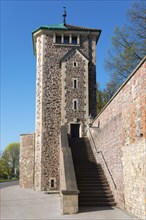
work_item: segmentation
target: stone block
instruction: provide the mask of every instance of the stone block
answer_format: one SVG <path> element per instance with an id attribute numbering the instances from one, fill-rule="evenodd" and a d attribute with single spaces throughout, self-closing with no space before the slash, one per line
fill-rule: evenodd
<path id="1" fill-rule="evenodd" d="M 78 213 L 78 194 L 76 195 L 70 195 L 72 194 L 68 195 L 65 195 L 61 193 L 61 213 L 64 214 L 73 214 Z"/>

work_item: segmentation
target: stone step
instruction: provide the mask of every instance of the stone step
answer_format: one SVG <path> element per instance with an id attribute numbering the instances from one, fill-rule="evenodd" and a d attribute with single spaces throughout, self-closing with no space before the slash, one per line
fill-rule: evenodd
<path id="1" fill-rule="evenodd" d="M 99 196 L 106 196 L 113 197 L 113 195 L 111 191 L 112 190 L 106 189 L 100 189 L 98 188 L 97 190 L 91 189 L 93 190 L 89 189 L 88 190 L 82 189 L 80 189 L 80 191 L 79 195 L 84 195 Z"/>
<path id="2" fill-rule="evenodd" d="M 88 207 L 93 206 L 91 207 L 98 206 L 96 207 L 100 206 L 102 207 L 103 206 L 116 206 L 116 203 L 114 202 L 98 202 L 92 201 L 94 202 L 81 201 L 83 202 L 79 202 L 79 205 L 80 207 L 84 206 Z"/>
<path id="3" fill-rule="evenodd" d="M 76 175 L 79 177 L 81 176 L 82 179 L 85 175 L 86 174 L 87 177 L 89 175 L 92 176 L 92 178 L 94 178 L 94 179 L 99 178 L 100 179 L 101 178 L 101 179 L 107 179 L 103 173 L 99 173 L 99 172 L 94 173 L 94 175 L 92 175 L 93 173 L 89 172 L 87 176 L 86 172 L 78 172 L 75 170 Z M 90 174 L 91 174 L 91 175 Z M 95 175 L 95 176 L 94 176 Z"/>
<path id="4" fill-rule="evenodd" d="M 94 178 L 91 174 L 85 175 L 87 176 L 83 175 L 85 176 L 77 174 L 76 175 L 77 182 L 78 180 L 84 182 L 88 181 L 86 182 L 92 181 L 90 182 L 94 181 L 103 183 L 104 182 L 108 182 L 107 179 L 105 179 L 101 177 L 97 176 L 99 175 L 94 174 L 95 176 Z"/>
<path id="5" fill-rule="evenodd" d="M 87 170 L 87 172 L 85 169 L 87 168 L 83 169 L 85 168 L 81 168 L 84 170 L 78 170 L 75 168 L 75 172 L 80 174 L 93 173 L 97 173 L 98 175 L 105 176 L 104 174 L 103 171 L 96 170 L 92 170 L 91 168 L 91 170 Z M 107 177 L 105 177 L 105 178 L 106 178 Z"/>
<path id="6" fill-rule="evenodd" d="M 80 194 L 85 194 L 98 195 L 98 194 L 101 195 L 99 194 L 104 195 L 102 194 L 107 195 L 112 195 L 112 193 L 110 189 L 106 189 L 102 190 L 104 189 L 93 190 L 89 189 L 89 190 L 80 189 Z"/>
<path id="7" fill-rule="evenodd" d="M 100 190 L 104 191 L 108 191 L 109 187 L 107 187 L 95 186 L 97 187 L 93 186 L 88 187 L 90 186 L 81 186 L 83 187 L 78 186 L 79 191 L 85 190 L 83 191 L 87 190 L 85 191 L 90 191 L 92 187 L 92 190 L 97 191 L 102 191 Z"/>
<path id="8" fill-rule="evenodd" d="M 85 193 L 87 192 L 83 193 L 80 192 L 79 197 L 82 198 L 95 198 L 93 197 L 98 198 L 113 198 L 113 195 L 112 194 L 98 193 L 94 194 L 96 193 Z"/>
<path id="9" fill-rule="evenodd" d="M 91 183 L 95 184 L 99 184 L 103 185 L 101 184 L 105 185 L 109 185 L 108 181 L 104 180 L 102 180 L 102 181 L 97 178 L 98 179 L 81 179 L 77 178 L 77 183 L 84 184 L 93 184 Z"/>
<path id="10" fill-rule="evenodd" d="M 83 202 L 81 201 L 86 202 L 114 202 L 114 199 L 113 198 L 109 198 L 105 197 L 106 198 L 100 197 L 80 197 L 79 195 L 79 202 Z"/>
<path id="11" fill-rule="evenodd" d="M 82 181 L 83 182 L 87 181 L 87 182 L 91 181 L 102 182 L 100 183 L 104 182 L 108 182 L 107 179 L 105 179 L 101 177 L 98 176 L 87 178 L 85 176 L 83 177 L 76 175 L 77 181 Z"/>
<path id="12" fill-rule="evenodd" d="M 93 171 L 81 172 L 82 171 L 78 172 L 80 171 L 75 171 L 76 175 L 79 176 L 83 177 L 84 176 L 93 176 L 96 178 L 100 178 L 100 173 L 96 172 L 97 171 Z M 94 176 L 94 175 L 95 175 L 96 176 Z"/>
<path id="13" fill-rule="evenodd" d="M 84 175 L 85 174 L 99 174 L 100 176 L 100 174 L 104 176 L 103 173 L 103 172 L 96 170 L 91 170 L 93 169 L 89 170 L 85 170 L 87 171 L 83 170 L 83 171 L 80 169 L 77 170 L 76 168 L 75 171 L 76 173 Z"/>
<path id="14" fill-rule="evenodd" d="M 75 166 L 73 166 L 77 169 L 83 169 L 84 172 L 84 169 L 93 170 L 91 169 L 96 169 L 98 171 L 102 171 L 103 173 L 103 170 L 99 167 L 93 166 L 89 163 L 75 163 Z"/>
<path id="15" fill-rule="evenodd" d="M 102 183 L 100 184 L 104 183 L 108 183 L 109 182 L 105 179 L 98 178 L 98 176 L 97 176 L 94 178 L 90 175 L 87 176 L 87 175 L 82 178 L 80 175 L 76 175 L 76 178 L 77 182 L 88 182 L 86 183 L 91 182 Z"/>
<path id="16" fill-rule="evenodd" d="M 98 185 L 103 186 L 109 186 L 109 183 L 108 182 L 104 182 L 90 181 L 81 181 L 77 180 L 77 184 L 78 186 L 89 185 L 89 186 L 91 185 L 100 186 Z"/>
<path id="17" fill-rule="evenodd" d="M 102 169 L 98 166 L 85 163 L 87 164 L 79 164 L 75 163 L 75 166 L 76 170 L 83 169 L 85 168 L 91 170 L 89 169 L 99 170 L 97 171 L 102 171 Z"/>
<path id="18" fill-rule="evenodd" d="M 80 171 L 85 173 L 86 171 L 90 172 L 95 171 L 99 173 L 103 174 L 103 170 L 101 170 L 101 169 L 97 167 L 93 167 L 89 165 L 84 166 L 84 165 L 81 166 L 76 164 L 74 167 L 76 171 Z"/>
<path id="19" fill-rule="evenodd" d="M 80 192 L 79 195 L 79 205 L 82 206 L 110 206 L 115 205 L 114 199 L 107 180 L 105 176 L 101 165 L 96 163 L 96 161 L 89 142 L 88 139 L 83 138 L 79 139 L 76 138 L 69 141 L 70 144 L 73 157 L 74 167 L 77 181 L 77 185 Z"/>
<path id="20" fill-rule="evenodd" d="M 107 184 L 93 183 L 94 182 L 88 183 L 83 183 L 77 182 L 78 187 L 81 188 L 86 186 L 87 187 L 96 187 L 94 188 L 98 187 L 105 188 L 105 187 L 109 187 L 109 184 L 105 183 Z"/>
<path id="21" fill-rule="evenodd" d="M 93 168 L 97 168 L 101 170 L 102 170 L 101 166 L 97 165 L 95 164 L 97 163 L 92 163 L 88 161 L 85 162 L 87 163 L 80 162 L 80 160 L 78 164 L 77 161 L 74 161 L 74 164 L 77 168 L 78 166 L 83 167 L 89 167 L 89 166 Z"/>
<path id="22" fill-rule="evenodd" d="M 82 173 L 82 174 L 94 172 L 95 174 L 95 172 L 100 175 L 100 173 L 103 177 L 104 176 L 103 171 L 102 171 L 98 169 L 97 170 L 95 169 L 92 170 L 92 169 L 93 168 L 89 169 L 83 167 L 81 168 L 76 169 L 75 167 L 75 171 L 78 173 Z"/>

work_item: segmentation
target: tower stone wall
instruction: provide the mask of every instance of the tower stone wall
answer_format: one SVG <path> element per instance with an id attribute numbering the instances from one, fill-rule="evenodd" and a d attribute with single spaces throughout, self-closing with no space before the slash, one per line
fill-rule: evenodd
<path id="1" fill-rule="evenodd" d="M 60 183 L 59 172 L 60 168 L 59 159 L 59 140 L 60 126 L 65 123 L 68 128 L 68 132 L 71 133 L 71 123 L 80 124 L 80 137 L 85 136 L 86 134 L 87 121 L 90 113 L 93 117 L 95 116 L 96 108 L 95 100 L 96 94 L 95 88 L 96 84 L 95 59 L 95 49 L 97 37 L 86 33 L 81 33 L 78 31 L 74 31 L 73 36 L 79 35 L 79 44 L 72 44 L 58 43 L 54 41 L 54 35 L 62 36 L 68 32 L 60 31 L 40 30 L 34 34 L 34 45 L 36 57 L 37 69 L 36 92 L 36 120 L 35 143 L 35 171 L 34 186 L 35 190 L 59 190 Z M 78 87 L 74 88 L 73 85 L 75 79 Z M 73 109 L 74 104 L 74 100 L 76 101 L 77 109 Z M 54 186 L 50 185 L 53 179 Z M 70 37 L 71 32 L 68 33 Z"/>
<path id="2" fill-rule="evenodd" d="M 79 51 L 75 49 L 70 53 L 69 53 L 67 58 L 63 61 L 62 62 L 62 91 L 63 95 L 62 104 L 62 124 L 66 124 L 68 127 L 68 131 L 70 134 L 70 129 L 71 123 L 79 123 L 80 127 L 80 137 L 87 135 L 85 134 L 86 130 L 85 130 L 87 123 L 87 119 L 89 115 L 89 110 L 88 112 L 89 107 L 88 98 L 88 63 L 89 63 L 88 59 L 83 56 Z M 75 111 L 73 108 L 73 101 L 77 99 L 77 108 Z M 76 86 L 74 89 L 74 80 L 76 80 Z M 75 64 L 76 66 L 73 65 Z"/>

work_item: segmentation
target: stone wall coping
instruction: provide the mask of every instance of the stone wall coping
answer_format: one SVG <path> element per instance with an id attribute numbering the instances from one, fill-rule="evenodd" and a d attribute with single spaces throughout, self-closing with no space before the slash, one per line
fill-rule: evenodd
<path id="1" fill-rule="evenodd" d="M 61 193 L 65 195 L 75 195 L 79 194 L 79 190 L 74 191 L 70 190 L 61 190 Z"/>
<path id="2" fill-rule="evenodd" d="M 22 134 L 19 135 L 22 136 L 33 135 L 36 133 L 34 132 L 30 133 Z"/>
<path id="3" fill-rule="evenodd" d="M 60 133 L 61 137 L 61 143 L 60 145 L 63 157 L 63 164 L 64 168 L 65 181 L 66 189 L 61 189 L 62 192 L 64 192 L 64 194 L 75 194 L 79 193 L 77 186 L 75 174 L 73 162 L 72 158 L 71 149 L 70 150 L 68 140 L 66 126 L 61 126 Z"/>
<path id="4" fill-rule="evenodd" d="M 119 88 L 117 91 L 108 102 L 101 111 L 95 118 L 92 123 L 93 124 L 102 113 L 112 101 L 118 94 L 122 89 L 129 81 L 138 70 L 143 64 L 145 61 L 146 63 L 146 56 L 144 56 L 144 57 L 141 61 L 136 67 L 133 71 L 125 81 Z"/>

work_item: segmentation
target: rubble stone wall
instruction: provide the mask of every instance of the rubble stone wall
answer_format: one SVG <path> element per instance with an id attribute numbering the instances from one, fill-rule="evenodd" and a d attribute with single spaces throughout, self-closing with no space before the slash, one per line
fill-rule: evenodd
<path id="1" fill-rule="evenodd" d="M 145 57 L 115 95 L 96 118 L 90 130 L 89 135 L 96 158 L 98 163 L 102 163 L 105 172 L 116 200 L 117 204 L 120 208 L 125 209 L 130 213 L 145 220 L 146 209 L 145 202 L 146 188 L 145 190 L 146 176 L 146 144 L 145 140 L 146 136 L 146 59 Z M 117 188 L 116 189 L 103 160 L 101 153 L 96 152 L 102 151 L 109 169 Z"/>
<path id="2" fill-rule="evenodd" d="M 81 131 L 80 133 L 81 137 L 85 135 L 86 135 L 85 130 L 86 122 L 89 115 L 88 108 L 89 110 L 89 104 L 88 89 L 87 84 L 88 86 L 88 60 L 83 57 L 79 52 L 75 50 L 73 54 L 66 60 L 62 73 L 63 73 L 62 85 L 63 89 L 64 97 L 62 101 L 62 110 L 64 118 L 62 118 L 64 123 L 68 125 L 68 131 L 70 131 L 70 123 L 79 123 L 81 127 Z M 77 110 L 74 110 L 73 101 L 77 99 Z M 77 82 L 76 88 L 74 88 L 74 84 L 73 82 L 75 78 Z M 74 62 L 76 62 L 76 66 L 74 66 Z"/>
<path id="3" fill-rule="evenodd" d="M 25 134 L 20 136 L 20 180 L 19 178 L 20 187 L 25 188 L 33 188 L 34 184 L 34 150 L 35 134 Z"/>
<path id="4" fill-rule="evenodd" d="M 59 135 L 61 123 L 61 105 L 62 95 L 61 72 L 61 59 L 74 47 L 67 45 L 69 46 L 61 45 L 55 45 L 53 42 L 53 34 L 43 34 L 37 38 L 36 47 L 37 53 L 36 57 L 37 61 L 37 70 L 36 99 L 36 130 L 35 153 L 35 190 L 59 190 L 60 185 L 60 181 L 59 146 Z M 81 37 L 81 43 L 79 48 L 84 55 L 90 60 L 90 66 L 92 66 L 95 59 L 94 54 L 89 50 L 93 47 L 91 39 L 90 42 L 91 46 L 89 46 L 89 39 L 85 37 Z M 91 78 L 95 78 L 95 68 L 93 72 L 90 68 L 89 76 L 91 74 Z M 51 179 L 55 179 L 55 188 L 51 188 Z M 78 74 L 81 75 L 78 79 L 83 78 L 84 72 L 79 70 Z M 83 61 L 78 58 L 77 59 L 82 62 L 80 69 L 83 70 Z M 95 87 L 95 84 L 93 85 L 94 80 L 92 80 L 91 87 Z M 85 105 L 85 103 L 83 100 L 83 105 Z M 92 94 L 89 96 L 93 96 L 93 92 Z M 83 110 L 85 107 L 83 106 Z"/>

